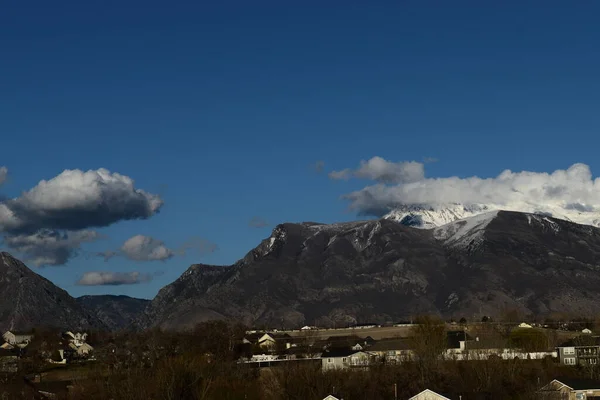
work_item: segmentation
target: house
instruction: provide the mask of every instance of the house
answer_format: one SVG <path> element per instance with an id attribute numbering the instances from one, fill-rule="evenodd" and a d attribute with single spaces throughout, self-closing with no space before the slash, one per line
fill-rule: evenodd
<path id="1" fill-rule="evenodd" d="M 348 347 L 354 350 L 363 350 L 368 347 L 375 343 L 375 340 L 369 336 L 362 338 L 356 335 L 347 335 L 345 336 L 333 336 L 329 337 L 325 340 L 327 348 L 344 348 Z"/>
<path id="2" fill-rule="evenodd" d="M 333 349 L 323 352 L 321 356 L 323 370 L 342 369 L 354 367 L 366 367 L 372 363 L 374 356 L 371 354 L 366 352 L 349 349 L 338 348 L 340 349 Z"/>
<path id="3" fill-rule="evenodd" d="M 312 330 L 316 330 L 319 329 L 315 326 L 305 326 L 300 329 L 303 331 Z"/>
<path id="4" fill-rule="evenodd" d="M 447 339 L 447 349 L 445 354 L 447 358 L 462 358 L 455 356 L 461 354 L 465 351 L 466 347 L 466 342 L 473 339 L 472 337 L 463 330 L 457 331 L 449 331 L 446 333 Z"/>
<path id="5" fill-rule="evenodd" d="M 523 322 L 517 326 L 520 328 L 532 328 L 532 325 L 528 324 L 524 322 Z"/>
<path id="6" fill-rule="evenodd" d="M 84 343 L 79 346 L 77 346 L 73 343 L 69 343 L 69 348 L 75 352 L 78 356 L 84 356 L 88 355 L 92 350 L 93 352 L 93 348 L 90 344 Z"/>
<path id="7" fill-rule="evenodd" d="M 253 332 L 248 333 L 244 336 L 243 341 L 244 344 L 249 344 L 253 345 L 258 344 L 258 340 L 264 335 L 264 332 L 257 332 L 253 331 Z"/>
<path id="8" fill-rule="evenodd" d="M 409 400 L 450 400 L 449 398 L 435 392 L 428 389 L 425 390 L 408 399 Z"/>
<path id="9" fill-rule="evenodd" d="M 329 395 L 322 400 L 341 400 L 336 397 L 332 395 Z"/>
<path id="10" fill-rule="evenodd" d="M 30 333 L 21 332 L 13 331 L 6 331 L 2 336 L 4 340 L 8 343 L 12 345 L 16 345 L 22 347 L 23 347 L 30 343 L 34 335 Z"/>
<path id="11" fill-rule="evenodd" d="M 63 336 L 71 343 L 78 347 L 85 343 L 87 339 L 87 333 L 73 333 L 69 331 L 66 331 Z"/>
<path id="12" fill-rule="evenodd" d="M 381 361 L 387 363 L 397 363 L 410 360 L 412 358 L 413 352 L 410 346 L 410 339 L 406 338 L 398 338 L 396 339 L 387 339 L 381 340 L 369 347 L 369 353 L 373 354 Z"/>
<path id="13" fill-rule="evenodd" d="M 600 398 L 600 381 L 596 380 L 584 379 L 559 378 L 555 379 L 538 391 L 539 397 L 541 399 L 573 400 L 586 399 L 590 400 Z"/>
<path id="14" fill-rule="evenodd" d="M 592 334 L 592 331 L 590 329 L 586 328 L 581 331 L 583 335 L 584 334 Z"/>
<path id="15" fill-rule="evenodd" d="M 274 349 L 278 345 L 286 346 L 287 342 L 291 342 L 291 336 L 286 333 L 264 333 L 258 340 L 258 345 L 262 348 Z"/>
<path id="16" fill-rule="evenodd" d="M 599 363 L 600 353 L 600 336 L 593 336 L 585 334 L 567 341 L 558 346 L 558 356 L 561 364 L 568 365 L 596 365 Z"/>
<path id="17" fill-rule="evenodd" d="M 478 337 L 465 343 L 465 350 L 461 357 L 457 357 L 458 359 L 479 360 L 486 360 L 492 357 L 497 357 L 504 360 L 519 359 L 543 359 L 547 357 L 555 358 L 558 356 L 556 351 L 547 351 L 525 352 L 515 348 L 510 347 L 507 340 L 502 338 L 492 336 L 488 337 Z"/>

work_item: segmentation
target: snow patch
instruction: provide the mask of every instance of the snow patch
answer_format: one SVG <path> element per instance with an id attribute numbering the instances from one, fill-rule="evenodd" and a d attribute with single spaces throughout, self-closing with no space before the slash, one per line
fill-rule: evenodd
<path id="1" fill-rule="evenodd" d="M 477 246 L 481 243 L 485 229 L 490 222 L 497 216 L 498 211 L 493 211 L 467 218 L 444 225 L 433 230 L 433 234 L 436 239 L 442 241 L 449 246 L 463 248 L 470 246 Z"/>

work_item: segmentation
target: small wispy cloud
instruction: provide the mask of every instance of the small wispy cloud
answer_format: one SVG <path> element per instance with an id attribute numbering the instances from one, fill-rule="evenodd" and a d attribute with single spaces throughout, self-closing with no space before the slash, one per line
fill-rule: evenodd
<path id="1" fill-rule="evenodd" d="M 133 261 L 164 261 L 172 258 L 176 256 L 182 256 L 189 252 L 195 251 L 200 255 L 213 252 L 217 250 L 217 245 L 211 242 L 201 238 L 192 238 L 177 248 L 170 248 L 162 241 L 153 237 L 139 234 L 127 239 L 118 250 L 109 250 L 97 253 L 98 256 L 102 257 L 107 261 L 112 258 L 117 256 L 121 256 Z"/>
<path id="2" fill-rule="evenodd" d="M 413 161 L 403 162 L 391 162 L 377 156 L 365 161 L 361 161 L 359 167 L 355 169 L 348 168 L 341 170 L 329 172 L 330 179 L 339 180 L 347 180 L 353 178 L 371 180 L 387 184 L 392 184 L 416 182 L 424 179 L 425 175 L 423 163 Z"/>
<path id="3" fill-rule="evenodd" d="M 150 274 L 146 274 L 138 272 L 119 272 L 97 271 L 87 272 L 76 282 L 76 285 L 85 286 L 101 286 L 106 285 L 110 286 L 127 285 L 137 284 L 150 282 L 154 277 Z"/>
<path id="4" fill-rule="evenodd" d="M 7 180 L 8 174 L 8 168 L 4 166 L 0 166 L 0 185 L 1 185 Z"/>
<path id="5" fill-rule="evenodd" d="M 255 216 L 249 222 L 249 226 L 253 228 L 263 228 L 269 226 L 268 222 L 263 218 Z"/>
<path id="6" fill-rule="evenodd" d="M 325 162 L 320 160 L 318 161 L 316 161 L 313 165 L 313 169 L 316 171 L 314 172 L 320 173 L 324 171 L 325 166 Z"/>

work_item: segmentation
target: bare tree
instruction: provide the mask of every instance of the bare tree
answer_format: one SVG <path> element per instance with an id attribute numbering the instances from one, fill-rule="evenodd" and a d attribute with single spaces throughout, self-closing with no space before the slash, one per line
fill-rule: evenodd
<path id="1" fill-rule="evenodd" d="M 443 354 L 447 348 L 447 339 L 445 326 L 442 320 L 435 317 L 424 316 L 416 319 L 416 324 L 411 329 L 411 335 L 410 342 L 413 353 L 413 357 L 418 367 L 420 374 L 423 387 L 431 380 L 433 373 L 437 370 Z"/>

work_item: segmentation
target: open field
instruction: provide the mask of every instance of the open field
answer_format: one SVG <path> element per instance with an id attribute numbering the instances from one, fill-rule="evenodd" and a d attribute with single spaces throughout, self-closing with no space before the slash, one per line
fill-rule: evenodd
<path id="1" fill-rule="evenodd" d="M 388 326 L 365 328 L 349 328 L 327 329 L 321 329 L 302 331 L 303 330 L 277 331 L 279 332 L 286 333 L 293 337 L 298 337 L 308 335 L 315 338 L 324 339 L 334 336 L 341 336 L 356 335 L 362 337 L 370 336 L 376 340 L 399 337 L 406 337 L 410 336 L 412 325 L 409 324 L 400 326 Z M 495 325 L 499 323 L 484 324 L 486 323 L 473 323 L 464 325 L 456 324 L 446 324 L 448 330 L 465 330 L 468 332 L 474 332 Z M 543 330 L 547 334 L 552 334 L 561 340 L 568 340 L 580 334 L 580 332 L 549 329 L 543 328 L 534 328 Z M 504 324 L 516 328 L 518 324 L 514 323 Z"/>

